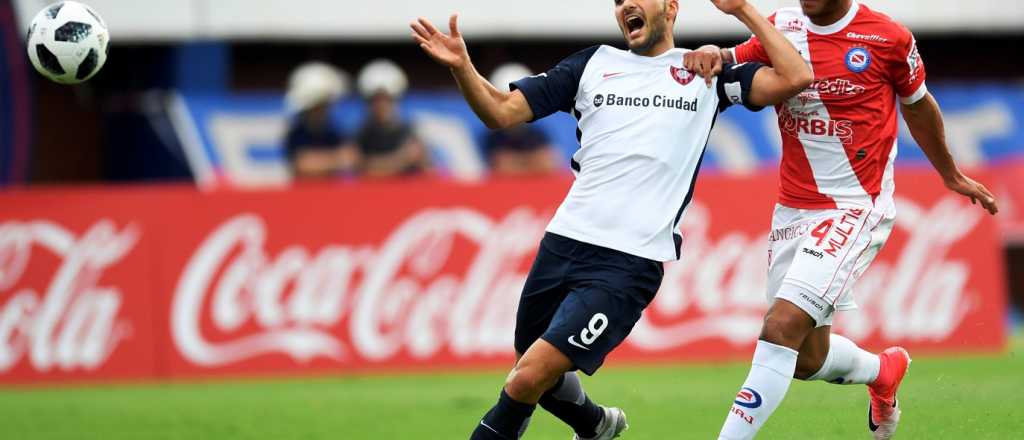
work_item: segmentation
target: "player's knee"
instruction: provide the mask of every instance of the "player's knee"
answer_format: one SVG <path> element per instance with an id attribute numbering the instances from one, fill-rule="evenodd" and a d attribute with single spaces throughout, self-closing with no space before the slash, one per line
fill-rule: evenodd
<path id="1" fill-rule="evenodd" d="M 773 310 L 766 316 L 760 339 L 774 344 L 787 347 L 798 350 L 807 334 L 813 328 L 813 324 L 809 322 L 809 317 L 796 313 L 791 313 L 784 311 Z"/>
<path id="2" fill-rule="evenodd" d="M 506 379 L 505 388 L 506 393 L 515 400 L 523 402 L 529 402 L 536 401 L 539 397 L 556 383 L 559 375 L 534 366 L 516 366 Z"/>

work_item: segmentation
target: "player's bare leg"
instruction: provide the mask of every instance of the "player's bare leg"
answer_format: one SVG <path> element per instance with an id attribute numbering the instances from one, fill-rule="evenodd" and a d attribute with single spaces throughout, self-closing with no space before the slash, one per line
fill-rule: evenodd
<path id="1" fill-rule="evenodd" d="M 626 428 L 626 420 L 624 412 L 617 408 L 605 408 L 594 403 L 584 391 L 581 380 L 576 372 L 568 371 L 560 378 L 556 384 L 542 395 L 538 402 L 541 407 L 571 427 L 575 433 L 575 438 L 583 440 L 588 439 L 596 439 L 612 438 Z M 527 429 L 530 419 L 526 420 L 523 427 L 523 432 Z M 517 353 L 517 363 L 523 354 Z"/>
<path id="2" fill-rule="evenodd" d="M 799 350 L 796 368 L 794 378 L 802 380 L 808 380 L 817 373 L 821 371 L 829 353 L 831 330 L 831 326 L 822 326 L 814 329 L 809 332 Z"/>
<path id="3" fill-rule="evenodd" d="M 779 298 L 772 305 L 766 317 L 753 359 L 751 371 L 739 392 L 718 438 L 728 440 L 739 440 L 752 439 L 783 400 L 796 370 L 799 349 L 815 326 L 815 321 L 803 309 L 788 301 Z"/>
<path id="4" fill-rule="evenodd" d="M 541 339 L 537 339 L 519 360 L 507 377 L 505 384 L 497 404 L 485 415 L 471 435 L 470 440 L 513 440 L 519 438 L 542 395 L 554 386 L 563 375 L 573 367 L 572 361 L 551 344 Z"/>

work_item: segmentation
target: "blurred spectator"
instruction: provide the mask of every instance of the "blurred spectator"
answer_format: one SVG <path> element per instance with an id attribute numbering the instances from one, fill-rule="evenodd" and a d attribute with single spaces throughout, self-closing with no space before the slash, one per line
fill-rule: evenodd
<path id="1" fill-rule="evenodd" d="M 342 72 L 327 64 L 315 62 L 303 65 L 296 69 L 291 76 L 286 97 L 286 103 L 290 111 L 296 115 L 289 128 L 285 142 L 285 152 L 295 179 L 326 177 L 354 170 L 358 161 L 358 150 L 348 140 L 342 131 L 331 118 L 331 108 L 348 91 L 348 80 Z"/>
<path id="2" fill-rule="evenodd" d="M 415 135 L 410 124 L 399 117 L 396 100 L 404 94 L 408 86 L 408 81 L 404 72 L 392 62 L 387 60 L 376 60 L 364 67 L 360 74 L 358 81 L 359 91 L 367 101 L 368 109 L 367 119 L 356 137 L 362 160 L 360 167 L 363 175 L 373 177 L 382 177 L 417 174 L 426 171 L 430 168 L 430 160 L 427 148 Z"/>
<path id="3" fill-rule="evenodd" d="M 529 124 L 524 124 L 509 129 L 492 131 L 487 137 L 484 144 L 486 157 L 493 173 L 497 175 L 530 175 L 554 173 L 558 166 L 558 158 L 557 153 L 550 140 L 541 130 Z M 519 63 L 508 63 L 496 69 L 491 78 L 491 83 L 500 90 L 509 92 L 511 83 L 533 74 L 529 69 Z"/>

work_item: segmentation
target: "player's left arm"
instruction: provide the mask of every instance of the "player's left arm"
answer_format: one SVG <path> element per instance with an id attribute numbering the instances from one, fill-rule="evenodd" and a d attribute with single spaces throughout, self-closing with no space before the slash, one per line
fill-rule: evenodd
<path id="1" fill-rule="evenodd" d="M 813 80 L 813 75 L 803 58 L 792 44 L 763 16 L 755 8 L 745 0 L 711 0 L 723 12 L 734 16 L 746 25 L 761 43 L 773 67 L 759 68 L 754 77 L 746 104 L 754 106 L 764 106 L 778 104 L 806 89 Z"/>
<path id="2" fill-rule="evenodd" d="M 903 117 L 913 137 L 941 177 L 947 188 L 971 199 L 974 204 L 980 203 L 992 215 L 998 212 L 997 202 L 993 194 L 982 184 L 965 175 L 957 166 L 950 152 L 945 136 L 944 123 L 940 107 L 925 85 L 926 71 L 912 34 L 905 27 L 894 51 L 897 55 L 894 59 L 889 60 L 891 80 L 900 99 Z"/>
<path id="3" fill-rule="evenodd" d="M 901 104 L 903 116 L 913 137 L 942 178 L 945 185 L 948 189 L 968 197 L 975 205 L 979 202 L 992 216 L 998 212 L 997 202 L 994 196 L 985 186 L 962 173 L 957 166 L 946 143 L 943 118 L 938 103 L 930 93 L 926 93 L 918 102 Z"/>

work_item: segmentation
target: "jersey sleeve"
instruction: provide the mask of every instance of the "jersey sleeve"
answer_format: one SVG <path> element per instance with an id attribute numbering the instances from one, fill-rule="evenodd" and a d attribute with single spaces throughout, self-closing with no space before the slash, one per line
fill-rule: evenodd
<path id="1" fill-rule="evenodd" d="M 921 100 L 927 93 L 927 88 L 925 84 L 926 74 L 924 63 L 919 53 L 915 38 L 909 30 L 901 26 L 900 35 L 895 48 L 895 58 L 889 61 L 889 74 L 894 87 L 903 104 L 913 104 Z"/>
<path id="2" fill-rule="evenodd" d="M 719 101 L 719 111 L 723 111 L 734 105 L 742 105 L 751 111 L 758 112 L 765 107 L 750 105 L 749 97 L 753 84 L 753 80 L 757 71 L 767 66 L 757 61 L 737 64 L 725 64 L 716 84 Z"/>
<path id="3" fill-rule="evenodd" d="M 752 35 L 747 41 L 738 45 L 731 50 L 735 64 L 736 63 L 757 62 L 766 64 L 770 64 L 770 60 L 764 48 L 757 37 Z M 776 15 L 772 14 L 768 19 L 774 26 Z"/>
<path id="4" fill-rule="evenodd" d="M 520 90 L 524 95 L 533 113 L 532 122 L 560 111 L 571 112 L 573 107 L 585 67 L 600 46 L 594 46 L 567 57 L 547 72 L 521 79 L 510 84 L 510 90 Z"/>

